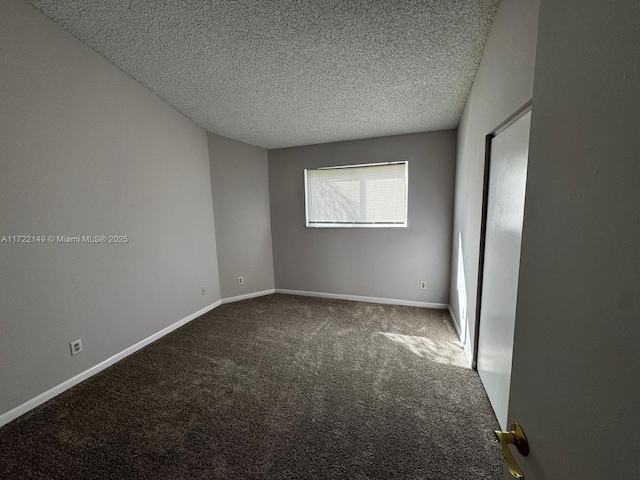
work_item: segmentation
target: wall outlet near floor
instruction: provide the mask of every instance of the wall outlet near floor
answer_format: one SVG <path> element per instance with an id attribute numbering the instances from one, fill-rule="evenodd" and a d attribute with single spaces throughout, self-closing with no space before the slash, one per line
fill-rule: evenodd
<path id="1" fill-rule="evenodd" d="M 239 276 L 237 280 L 238 284 L 239 285 L 243 285 L 244 283 L 244 278 L 241 276 Z"/>
<path id="2" fill-rule="evenodd" d="M 203 284 L 202 289 L 202 295 L 206 295 L 206 288 Z"/>
<path id="3" fill-rule="evenodd" d="M 425 290 L 426 290 L 427 286 L 427 282 L 424 280 L 423 279 L 420 283 L 420 289 Z"/>
<path id="4" fill-rule="evenodd" d="M 71 355 L 73 356 L 83 351 L 81 340 L 82 339 L 78 339 L 78 340 L 70 342 Z"/>

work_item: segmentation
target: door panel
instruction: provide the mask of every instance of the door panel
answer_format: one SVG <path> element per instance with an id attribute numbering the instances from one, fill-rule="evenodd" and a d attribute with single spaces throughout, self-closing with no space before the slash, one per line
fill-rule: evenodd
<path id="1" fill-rule="evenodd" d="M 492 139 L 489 177 L 482 293 L 479 331 L 477 368 L 501 427 L 506 430 L 511 371 L 517 292 L 527 170 L 529 136 L 531 116 L 530 110 Z"/>
<path id="2" fill-rule="evenodd" d="M 640 107 L 640 63 L 637 58 L 640 44 L 640 1 L 563 0 L 541 2 L 536 65 L 526 205 L 522 244 L 509 411 L 509 420 L 522 424 L 531 446 L 529 456 L 514 454 L 527 480 L 577 479 L 582 480 L 640 479 Z"/>

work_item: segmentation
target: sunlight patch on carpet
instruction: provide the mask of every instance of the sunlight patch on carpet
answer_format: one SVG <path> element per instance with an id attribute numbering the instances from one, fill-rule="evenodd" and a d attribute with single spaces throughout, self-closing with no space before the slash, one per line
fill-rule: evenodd
<path id="1" fill-rule="evenodd" d="M 385 332 L 377 332 L 390 340 L 406 348 L 416 355 L 437 363 L 461 367 L 468 368 L 468 364 L 460 346 L 452 342 L 434 340 L 426 337 L 405 335 Z"/>

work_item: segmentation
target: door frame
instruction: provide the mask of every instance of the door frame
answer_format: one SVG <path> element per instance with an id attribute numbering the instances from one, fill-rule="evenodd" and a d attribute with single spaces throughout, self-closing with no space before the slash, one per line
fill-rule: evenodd
<path id="1" fill-rule="evenodd" d="M 509 116 L 495 128 L 488 133 L 485 138 L 484 175 L 483 181 L 482 202 L 481 227 L 479 245 L 479 257 L 477 287 L 476 297 L 475 326 L 472 350 L 472 367 L 477 372 L 478 351 L 483 287 L 487 222 L 489 184 L 491 167 L 491 147 L 493 138 L 505 130 L 523 116 L 532 110 L 532 100 L 530 99 Z"/>

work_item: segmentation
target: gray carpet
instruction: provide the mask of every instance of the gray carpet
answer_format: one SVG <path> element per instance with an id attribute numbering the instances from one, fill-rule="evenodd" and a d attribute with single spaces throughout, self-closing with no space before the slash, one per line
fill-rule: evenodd
<path id="1" fill-rule="evenodd" d="M 500 450 L 491 432 L 498 426 L 477 374 L 467 368 L 446 311 L 280 295 L 223 305 L 0 429 L 0 478 L 7 479 L 410 479 L 500 479 L 502 473 Z"/>

